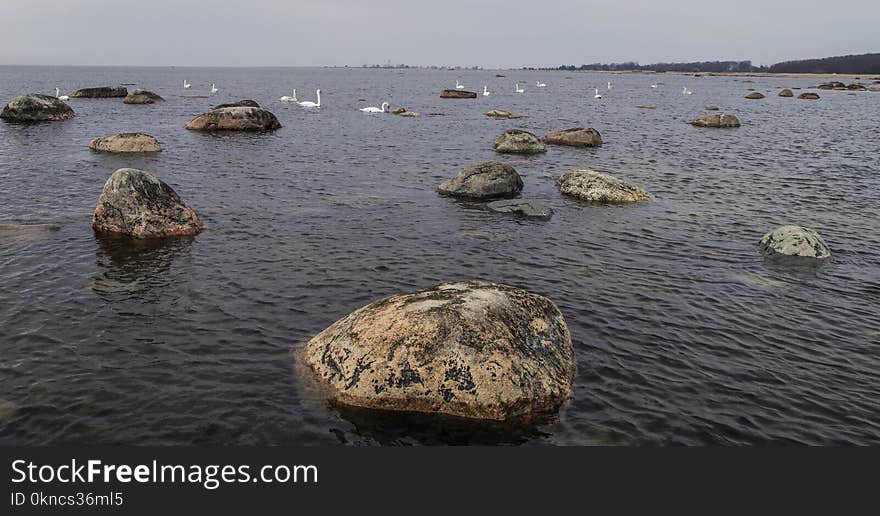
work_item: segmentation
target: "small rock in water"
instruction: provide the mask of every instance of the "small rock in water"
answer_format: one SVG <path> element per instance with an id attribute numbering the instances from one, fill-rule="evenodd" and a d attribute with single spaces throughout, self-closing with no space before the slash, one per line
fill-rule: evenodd
<path id="1" fill-rule="evenodd" d="M 571 196 L 586 201 L 605 203 L 625 203 L 651 200 L 651 196 L 646 191 L 639 187 L 625 182 L 611 175 L 587 169 L 566 172 L 556 180 L 556 185 L 562 194 Z"/>
<path id="2" fill-rule="evenodd" d="M 739 120 L 736 116 L 725 114 L 719 115 L 710 115 L 699 118 L 692 121 L 691 124 L 698 127 L 717 128 L 735 128 L 741 125 Z"/>
<path id="3" fill-rule="evenodd" d="M 2 423 L 13 418 L 17 416 L 20 411 L 20 407 L 16 404 L 12 402 L 5 400 L 0 399 L 0 423 Z"/>
<path id="4" fill-rule="evenodd" d="M 814 93 L 806 92 L 808 93 L 802 93 L 797 97 L 800 99 L 817 100 L 821 98 L 818 94 Z"/>
<path id="5" fill-rule="evenodd" d="M 113 173 L 104 186 L 92 219 L 92 225 L 96 232 L 141 238 L 195 235 L 203 229 L 203 223 L 192 209 L 187 206 L 173 189 L 153 174 L 138 169 L 122 168 Z"/>
<path id="6" fill-rule="evenodd" d="M 718 111 L 719 109 L 719 107 L 715 105 L 709 105 L 705 107 L 706 110 L 711 111 Z"/>
<path id="7" fill-rule="evenodd" d="M 449 415 L 473 419 L 534 423 L 554 415 L 570 395 L 575 372 L 574 352 L 569 331 L 562 315 L 554 303 L 547 298 L 509 286 L 477 281 L 444 284 L 418 292 L 395 295 L 368 305 L 339 320 L 304 345 L 304 361 L 329 389 L 331 399 L 339 404 L 370 409 Z"/>
<path id="8" fill-rule="evenodd" d="M 406 117 L 417 117 L 421 116 L 421 113 L 412 111 L 406 111 L 404 112 L 399 114 L 399 116 Z"/>
<path id="9" fill-rule="evenodd" d="M 512 199 L 508 200 L 500 200 L 487 203 L 486 206 L 489 210 L 501 213 L 505 213 L 534 218 L 547 219 L 551 218 L 553 212 L 550 207 L 540 202 L 523 199 Z"/>
<path id="10" fill-rule="evenodd" d="M 546 146 L 537 136 L 527 131 L 513 129 L 504 132 L 497 137 L 493 145 L 493 149 L 499 153 L 530 154 L 542 153 L 546 152 Z"/>
<path id="11" fill-rule="evenodd" d="M 228 107 L 218 109 L 199 115 L 186 125 L 186 129 L 201 131 L 265 131 L 276 130 L 282 126 L 273 113 L 260 108 L 250 107 Z"/>
<path id="12" fill-rule="evenodd" d="M 523 180 L 512 166 L 497 162 L 484 162 L 464 169 L 452 178 L 442 183 L 439 187 L 439 192 L 443 195 L 471 199 L 486 199 L 504 197 L 511 197 L 519 193 L 523 187 Z"/>
<path id="13" fill-rule="evenodd" d="M 52 96 L 37 94 L 28 94 L 14 97 L 4 108 L 0 114 L 0 119 L 11 122 L 26 122 L 59 121 L 72 119 L 75 115 L 73 109 L 62 101 Z"/>
<path id="14" fill-rule="evenodd" d="M 783 97 L 793 97 L 793 93 L 791 89 L 784 89 L 779 92 L 778 96 Z"/>
<path id="15" fill-rule="evenodd" d="M 102 87 L 98 87 L 81 89 L 69 95 L 72 98 L 90 98 L 94 99 L 101 98 L 122 98 L 127 96 L 128 92 L 127 88 L 120 86 L 104 86 Z"/>
<path id="16" fill-rule="evenodd" d="M 656 106 L 654 105 L 638 105 L 640 106 L 635 106 L 639 109 L 656 109 Z"/>
<path id="17" fill-rule="evenodd" d="M 133 104 L 140 105 L 151 104 L 165 100 L 157 94 L 147 90 L 141 89 L 137 89 L 127 95 L 123 101 L 126 104 Z"/>
<path id="18" fill-rule="evenodd" d="M 238 101 L 234 103 L 221 104 L 212 108 L 214 110 L 226 108 L 231 107 L 251 107 L 260 108 L 259 104 L 255 101 L 247 99 L 243 99 Z"/>
<path id="19" fill-rule="evenodd" d="M 765 97 L 762 93 L 758 92 L 752 92 L 745 96 L 746 99 L 752 99 L 752 100 L 765 98 Z"/>
<path id="20" fill-rule="evenodd" d="M 758 244 L 761 254 L 768 258 L 777 257 L 789 257 L 810 258 L 822 260 L 831 257 L 831 252 L 827 245 L 818 233 L 811 229 L 794 225 L 786 225 L 777 228 L 763 236 Z"/>
<path id="21" fill-rule="evenodd" d="M 551 132 L 544 136 L 543 141 L 545 144 L 585 147 L 594 147 L 602 145 L 603 142 L 600 134 L 595 128 L 587 128 L 579 127 L 577 128 L 567 129 L 559 131 Z"/>
<path id="22" fill-rule="evenodd" d="M 89 143 L 89 148 L 96 151 L 108 152 L 127 153 L 158 152 L 162 149 L 156 137 L 140 133 L 124 133 L 94 139 Z"/>
<path id="23" fill-rule="evenodd" d="M 461 90 L 443 90 L 440 94 L 440 98 L 449 99 L 468 99 L 477 98 L 477 93 Z"/>
<path id="24" fill-rule="evenodd" d="M 515 114 L 507 111 L 494 109 L 485 113 L 485 116 L 496 118 L 514 119 L 527 118 L 527 115 Z"/>
<path id="25" fill-rule="evenodd" d="M 391 114 L 398 115 L 402 114 L 406 112 L 407 112 L 406 108 L 400 107 L 398 107 L 391 110 Z"/>

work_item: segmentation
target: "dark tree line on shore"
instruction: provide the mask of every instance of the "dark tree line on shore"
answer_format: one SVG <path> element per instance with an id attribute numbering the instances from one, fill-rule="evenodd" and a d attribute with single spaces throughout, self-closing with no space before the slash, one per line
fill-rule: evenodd
<path id="1" fill-rule="evenodd" d="M 644 65 L 635 62 L 613 63 L 596 63 L 577 66 L 573 65 L 564 65 L 554 69 L 573 71 L 577 70 L 588 71 L 637 71 L 715 73 L 734 72 L 810 73 L 872 74 L 880 72 L 880 53 L 853 55 L 783 62 L 768 66 L 753 66 L 751 60 L 739 61 L 710 61 L 683 63 L 659 63 Z"/>

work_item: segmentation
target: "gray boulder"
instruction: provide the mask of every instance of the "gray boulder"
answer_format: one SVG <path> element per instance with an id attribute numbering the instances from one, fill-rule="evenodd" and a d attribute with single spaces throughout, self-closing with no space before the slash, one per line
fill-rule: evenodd
<path id="1" fill-rule="evenodd" d="M 556 180 L 556 185 L 562 194 L 574 197 L 586 201 L 606 203 L 625 203 L 651 200 L 651 196 L 643 189 L 625 182 L 613 176 L 587 169 L 566 172 Z"/>
<path id="2" fill-rule="evenodd" d="M 159 142 L 155 137 L 140 133 L 125 133 L 97 138 L 90 142 L 89 148 L 96 151 L 122 153 L 160 152 L 161 148 Z"/>
<path id="3" fill-rule="evenodd" d="M 493 118 L 514 119 L 527 118 L 527 115 L 515 114 L 508 111 L 502 110 L 494 109 L 485 113 L 485 117 L 486 116 Z"/>
<path id="4" fill-rule="evenodd" d="M 793 97 L 794 95 L 793 91 L 790 89 L 784 89 L 779 92 L 778 96 L 783 97 Z"/>
<path id="5" fill-rule="evenodd" d="M 512 166 L 497 162 L 484 162 L 464 169 L 452 178 L 442 183 L 439 187 L 439 192 L 443 195 L 471 199 L 485 199 L 515 196 L 523 189 L 523 180 Z"/>
<path id="6" fill-rule="evenodd" d="M 199 115 L 188 123 L 185 127 L 190 130 L 203 131 L 265 131 L 276 130 L 282 126 L 273 113 L 260 108 L 250 107 L 228 107 L 218 109 Z"/>
<path id="7" fill-rule="evenodd" d="M 101 98 L 125 98 L 128 94 L 128 89 L 122 86 L 104 86 L 102 87 L 86 88 L 78 90 L 75 92 L 68 95 L 72 98 L 90 98 L 94 99 Z"/>
<path id="8" fill-rule="evenodd" d="M 137 105 L 152 104 L 156 102 L 164 101 L 164 99 L 159 95 L 144 89 L 138 89 L 128 94 L 124 99 L 123 102 L 127 104 L 135 104 Z"/>
<path id="9" fill-rule="evenodd" d="M 481 420 L 535 422 L 553 415 L 570 396 L 575 372 L 574 353 L 569 330 L 559 309 L 547 298 L 508 286 L 477 281 L 444 284 L 413 293 L 395 295 L 368 305 L 344 317 L 307 342 L 304 348 L 304 360 L 327 389 L 331 400 L 342 405 L 381 410 L 441 414 Z"/>
<path id="10" fill-rule="evenodd" d="M 243 99 L 236 102 L 232 103 L 221 104 L 211 109 L 214 110 L 221 109 L 229 107 L 253 107 L 258 108 L 261 106 L 255 101 L 247 99 Z"/>
<path id="11" fill-rule="evenodd" d="M 443 90 L 440 94 L 440 98 L 449 99 L 470 99 L 477 98 L 477 93 L 468 91 L 460 90 Z"/>
<path id="12" fill-rule="evenodd" d="M 546 144 L 585 147 L 594 147 L 602 145 L 602 139 L 600 134 L 596 129 L 579 127 L 549 133 L 542 139 Z"/>
<path id="13" fill-rule="evenodd" d="M 762 99 L 766 97 L 762 94 L 762 93 L 754 91 L 746 95 L 745 98 L 754 100 L 757 99 Z"/>
<path id="14" fill-rule="evenodd" d="M 741 124 L 737 116 L 724 114 L 719 115 L 710 115 L 698 118 L 692 121 L 691 124 L 698 127 L 717 128 L 733 128 L 740 127 Z"/>
<path id="15" fill-rule="evenodd" d="M 515 215 L 532 218 L 547 219 L 551 218 L 553 212 L 550 207 L 540 202 L 523 199 L 510 199 L 508 200 L 500 200 L 487 203 L 486 208 L 495 212 Z"/>
<path id="16" fill-rule="evenodd" d="M 92 225 L 96 232 L 139 238 L 148 238 L 194 235 L 203 230 L 203 224 L 195 212 L 185 204 L 173 189 L 153 174 L 138 169 L 122 168 L 113 173 L 104 186 L 93 216 Z"/>
<path id="17" fill-rule="evenodd" d="M 787 225 L 779 227 L 764 235 L 758 244 L 759 250 L 764 257 L 788 257 L 811 258 L 822 260 L 830 258 L 831 252 L 826 243 L 816 231 L 801 226 L 791 225 Z"/>
<path id="18" fill-rule="evenodd" d="M 62 121 L 72 119 L 75 115 L 73 109 L 58 98 L 46 95 L 36 94 L 29 94 L 14 97 L 4 108 L 0 114 L 0 119 L 13 122 Z"/>
<path id="19" fill-rule="evenodd" d="M 493 147 L 496 152 L 501 153 L 526 154 L 546 153 L 546 146 L 537 136 L 527 131 L 513 129 L 506 131 L 496 138 Z"/>

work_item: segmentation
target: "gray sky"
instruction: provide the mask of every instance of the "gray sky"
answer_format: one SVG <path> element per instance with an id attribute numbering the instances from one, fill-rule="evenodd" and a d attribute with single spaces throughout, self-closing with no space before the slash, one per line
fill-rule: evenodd
<path id="1" fill-rule="evenodd" d="M 845 3 L 811 0 L 542 0 L 371 0 L 15 0 L 1 0 L 4 22 L 0 37 L 0 64 L 239 66 L 354 65 L 382 63 L 477 65 L 488 67 L 546 66 L 635 60 L 640 62 L 751 59 L 756 64 L 770 64 L 783 60 L 880 51 L 880 0 L 851 0 Z"/>

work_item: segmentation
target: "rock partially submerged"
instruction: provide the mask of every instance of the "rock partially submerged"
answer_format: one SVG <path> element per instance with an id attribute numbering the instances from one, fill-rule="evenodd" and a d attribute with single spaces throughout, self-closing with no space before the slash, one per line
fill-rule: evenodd
<path id="1" fill-rule="evenodd" d="M 199 115 L 186 125 L 186 129 L 201 131 L 263 131 L 276 130 L 282 126 L 274 114 L 261 108 L 249 107 L 227 107 L 218 109 Z"/>
<path id="2" fill-rule="evenodd" d="M 830 250 L 825 242 L 818 233 L 811 229 L 794 225 L 785 225 L 765 234 L 758 244 L 760 253 L 768 258 L 781 257 L 811 258 L 821 260 L 830 258 L 831 254 Z"/>
<path id="3" fill-rule="evenodd" d="M 407 110 L 407 109 L 403 107 L 396 107 L 398 108 L 394 108 L 389 112 L 394 115 L 400 115 L 408 111 Z"/>
<path id="4" fill-rule="evenodd" d="M 691 124 L 698 127 L 715 128 L 735 128 L 741 126 L 739 119 L 733 115 L 723 114 L 717 115 L 710 115 L 698 118 L 692 121 Z"/>
<path id="5" fill-rule="evenodd" d="M 89 148 L 96 151 L 108 152 L 127 153 L 160 152 L 161 148 L 159 142 L 155 137 L 140 133 L 125 133 L 97 138 L 90 142 Z"/>
<path id="6" fill-rule="evenodd" d="M 655 109 L 658 107 L 655 105 L 638 105 L 640 106 L 636 106 L 636 108 L 641 109 Z"/>
<path id="7" fill-rule="evenodd" d="M 553 212 L 550 207 L 542 203 L 535 201 L 523 199 L 511 199 L 507 200 L 500 200 L 487 203 L 486 208 L 495 212 L 503 213 L 532 218 L 547 219 L 551 218 Z"/>
<path id="8" fill-rule="evenodd" d="M 60 230 L 60 226 L 52 224 L 17 224 L 13 225 L 7 224 L 0 224 L 0 231 L 19 232 L 37 232 L 56 231 Z"/>
<path id="9" fill-rule="evenodd" d="M 156 102 L 165 101 L 162 97 L 155 93 L 144 89 L 137 89 L 130 93 L 124 98 L 123 102 L 127 104 L 143 105 L 148 104 L 152 104 Z"/>
<path id="10" fill-rule="evenodd" d="M 477 98 L 477 93 L 468 91 L 460 90 L 443 90 L 440 94 L 440 98 L 449 99 L 468 99 Z"/>
<path id="11" fill-rule="evenodd" d="M 814 88 L 826 90 L 831 90 L 838 89 L 838 90 L 847 88 L 844 83 L 837 81 L 832 81 L 830 82 L 822 83 L 814 86 Z"/>
<path id="12" fill-rule="evenodd" d="M 753 100 L 766 98 L 763 94 L 759 92 L 753 91 L 745 96 L 746 99 L 751 99 Z"/>
<path id="13" fill-rule="evenodd" d="M 443 195 L 471 199 L 487 199 L 503 197 L 511 197 L 519 193 L 523 187 L 523 180 L 512 166 L 497 162 L 484 162 L 464 169 L 452 178 L 442 183 L 439 187 L 439 192 Z"/>
<path id="14" fill-rule="evenodd" d="M 73 109 L 58 98 L 46 95 L 36 94 L 29 94 L 14 97 L 4 108 L 0 114 L 0 119 L 12 122 L 62 121 L 72 119 L 75 115 Z"/>
<path id="15" fill-rule="evenodd" d="M 607 203 L 625 203 L 651 200 L 651 196 L 646 191 L 639 187 L 625 182 L 611 175 L 587 169 L 567 171 L 556 180 L 556 185 L 562 194 L 571 196 L 585 201 Z"/>
<path id="16" fill-rule="evenodd" d="M 243 99 L 236 102 L 232 103 L 221 104 L 212 108 L 214 110 L 226 108 L 231 107 L 253 107 L 258 108 L 261 106 L 255 101 L 247 99 Z"/>
<path id="17" fill-rule="evenodd" d="M 806 93 L 802 93 L 797 97 L 800 99 L 816 100 L 821 99 L 819 95 L 815 93 L 805 92 Z"/>
<path id="18" fill-rule="evenodd" d="M 3 423 L 17 416 L 20 411 L 20 407 L 16 404 L 10 401 L 0 399 L 0 423 Z"/>
<path id="19" fill-rule="evenodd" d="M 411 111 L 405 111 L 407 112 L 400 113 L 399 116 L 406 117 L 420 117 L 422 113 Z"/>
<path id="20" fill-rule="evenodd" d="M 784 89 L 779 92 L 778 96 L 783 97 L 793 97 L 794 95 L 792 90 L 790 89 Z"/>
<path id="21" fill-rule="evenodd" d="M 192 209 L 187 206 L 173 189 L 154 175 L 144 171 L 130 168 L 122 168 L 113 173 L 104 186 L 92 219 L 92 225 L 96 232 L 139 238 L 147 238 L 194 235 L 203 230 L 203 223 Z"/>
<path id="22" fill-rule="evenodd" d="M 485 113 L 485 116 L 495 118 L 514 119 L 527 118 L 527 115 L 517 114 L 512 113 L 508 111 L 494 109 Z"/>
<path id="23" fill-rule="evenodd" d="M 527 131 L 513 129 L 506 131 L 497 137 L 493 145 L 493 149 L 498 153 L 531 154 L 542 153 L 546 152 L 546 146 L 537 136 Z"/>
<path id="24" fill-rule="evenodd" d="M 718 106 L 714 105 L 707 105 L 709 106 L 705 106 L 705 109 L 709 111 L 718 111 L 720 108 Z"/>
<path id="25" fill-rule="evenodd" d="M 587 128 L 580 127 L 551 132 L 544 136 L 543 141 L 545 144 L 583 147 L 594 147 L 602 145 L 602 139 L 600 134 L 595 128 Z"/>
<path id="26" fill-rule="evenodd" d="M 122 86 L 104 86 L 98 87 L 80 89 L 69 95 L 72 98 L 90 98 L 94 99 L 101 98 L 125 98 L 128 94 L 128 89 Z"/>
<path id="27" fill-rule="evenodd" d="M 534 422 L 554 414 L 570 396 L 575 370 L 573 345 L 564 318 L 554 303 L 547 298 L 505 285 L 474 281 L 444 284 L 414 293 L 396 295 L 370 304 L 339 320 L 304 345 L 304 360 L 328 389 L 330 398 L 338 404 L 371 409 L 439 414 L 482 420 Z"/>

